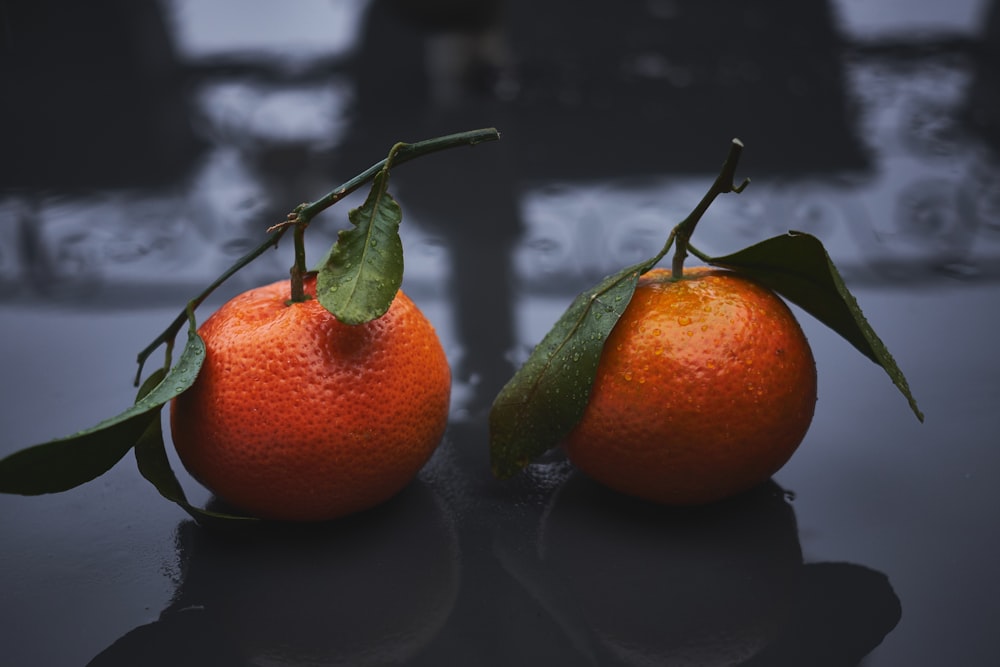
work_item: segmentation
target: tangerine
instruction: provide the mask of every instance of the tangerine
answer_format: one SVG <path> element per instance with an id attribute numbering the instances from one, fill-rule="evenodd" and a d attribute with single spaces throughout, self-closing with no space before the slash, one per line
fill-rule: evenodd
<path id="1" fill-rule="evenodd" d="M 447 359 L 433 326 L 401 290 L 383 317 L 356 326 L 341 323 L 314 298 L 290 304 L 290 281 L 286 280 L 249 290 L 227 302 L 198 328 L 206 347 L 205 363 L 191 388 L 172 400 L 170 414 L 172 439 L 181 461 L 194 478 L 226 503 L 262 518 L 296 521 L 328 520 L 369 508 L 389 499 L 407 485 L 431 456 L 443 436 L 448 417 L 451 377 Z M 304 285 L 306 294 L 315 298 L 315 276 L 308 277 Z"/>
<path id="2" fill-rule="evenodd" d="M 727 270 L 700 267 L 688 269 L 676 281 L 669 270 L 655 268 L 642 276 L 627 308 L 605 342 L 585 414 L 563 442 L 569 460 L 587 475 L 617 491 L 665 504 L 692 505 L 722 500 L 766 481 L 786 463 L 804 438 L 813 417 L 817 394 L 816 366 L 807 340 L 789 307 L 774 292 L 749 278 Z"/>

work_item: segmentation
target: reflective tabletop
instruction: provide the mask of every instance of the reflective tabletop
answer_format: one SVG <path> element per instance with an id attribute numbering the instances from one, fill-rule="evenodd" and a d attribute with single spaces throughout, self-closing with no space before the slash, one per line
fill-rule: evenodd
<path id="1" fill-rule="evenodd" d="M 201 526 L 142 479 L 130 454 L 101 478 L 62 494 L 0 497 L 0 663 L 7 665 L 744 665 L 987 666 L 998 661 L 1000 472 L 1000 360 L 996 344 L 1000 313 L 1000 3 L 989 0 L 648 1 L 615 3 L 572 0 L 244 2 L 12 0 L 0 10 L 0 327 L 2 455 L 88 427 L 134 401 L 135 356 L 198 293 L 300 202 L 314 200 L 384 157 L 392 144 L 482 127 L 498 127 L 501 141 L 443 152 L 394 169 L 391 189 L 404 211 L 405 290 L 435 326 L 453 369 L 448 429 L 434 457 L 400 495 L 376 509 L 329 523 L 228 532 Z M 816 357 L 820 395 L 811 429 L 793 458 L 765 485 L 727 501 L 694 509 L 667 509 L 615 494 L 583 476 L 556 450 L 505 482 L 490 474 L 487 418 L 493 398 L 578 292 L 615 270 L 651 255 L 709 187 L 734 136 L 746 145 L 738 172 L 751 186 L 716 201 L 698 228 L 698 247 L 717 256 L 794 228 L 820 237 L 859 304 L 905 374 L 927 420 L 920 424 L 884 371 L 815 319 L 795 308 Z M 201 317 L 241 290 L 288 275 L 291 242 L 265 254 L 219 289 L 199 312 Z M 318 260 L 365 195 L 360 191 L 318 217 L 308 231 L 308 253 Z M 193 503 L 215 505 L 167 447 L 171 462 Z"/>

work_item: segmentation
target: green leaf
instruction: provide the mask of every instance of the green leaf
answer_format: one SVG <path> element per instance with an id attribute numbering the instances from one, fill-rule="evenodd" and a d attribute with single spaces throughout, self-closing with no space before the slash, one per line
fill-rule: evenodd
<path id="1" fill-rule="evenodd" d="M 341 231 L 335 244 L 319 272 L 317 282 L 317 295 L 321 304 L 341 321 L 348 324 L 358 324 L 376 319 L 387 311 L 401 286 L 403 275 L 403 250 L 398 231 L 402 218 L 401 208 L 387 191 L 388 169 L 382 169 L 374 178 L 368 197 L 362 206 L 349 212 L 349 219 L 354 228 Z"/>
<path id="2" fill-rule="evenodd" d="M 710 264 L 730 269 L 751 277 L 794 303 L 842 336 L 863 354 L 882 367 L 906 398 L 912 410 L 919 420 L 923 421 L 924 417 L 911 393 L 906 379 L 884 344 L 871 327 L 819 239 L 806 233 L 792 231 L 787 234 L 766 240 L 729 255 L 708 259 Z"/>
<path id="3" fill-rule="evenodd" d="M 677 238 L 680 262 L 686 253 L 687 239 L 711 202 L 720 194 L 743 191 L 749 181 L 734 186 L 733 177 L 744 145 L 735 138 L 719 174 L 708 191 L 688 217 L 675 227 L 660 252 L 649 260 L 636 264 L 606 278 L 592 289 L 579 295 L 532 353 L 527 361 L 494 399 L 490 415 L 490 437 L 491 467 L 496 478 L 511 477 L 534 459 L 560 443 L 578 423 L 586 408 L 605 341 L 632 298 L 640 276 L 660 262 Z"/>
<path id="4" fill-rule="evenodd" d="M 134 404 L 118 415 L 73 435 L 23 449 L 0 460 L 0 492 L 27 495 L 35 495 L 64 491 L 90 481 L 108 471 L 133 447 L 152 422 L 158 420 L 160 407 L 190 386 L 200 369 L 205 353 L 204 343 L 193 329 L 189 333 L 187 344 L 176 366 L 168 374 L 159 368 L 144 383 Z"/>
<path id="5" fill-rule="evenodd" d="M 527 361 L 502 389 L 494 401 L 489 417 L 492 474 L 501 479 L 511 477 L 533 460 L 561 442 L 581 418 L 586 407 L 605 341 L 631 299 L 640 276 L 657 263 L 654 259 L 627 268 L 606 278 L 594 288 L 579 295 L 534 350 Z"/>
<path id="6" fill-rule="evenodd" d="M 190 504 L 170 465 L 164 442 L 161 420 L 157 418 L 151 421 L 136 443 L 134 452 L 138 469 L 145 479 L 152 483 L 161 496 L 177 504 L 199 523 L 215 525 L 226 524 L 241 524 L 257 522 L 254 518 L 225 514 L 202 509 Z"/>

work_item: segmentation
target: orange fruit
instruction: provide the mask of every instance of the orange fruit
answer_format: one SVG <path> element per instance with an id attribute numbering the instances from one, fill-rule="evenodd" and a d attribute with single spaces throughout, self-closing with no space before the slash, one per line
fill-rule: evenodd
<path id="1" fill-rule="evenodd" d="M 643 275 L 629 304 L 606 341 L 584 416 L 563 443 L 570 461 L 588 476 L 620 492 L 665 504 L 690 505 L 712 502 L 740 493 L 767 480 L 786 463 L 803 439 L 813 418 L 817 391 L 815 363 L 808 342 L 790 309 L 776 294 L 750 279 L 730 271 L 702 267 L 686 269 L 681 279 L 673 280 L 670 271 L 657 268 Z"/>
<path id="2" fill-rule="evenodd" d="M 429 459 L 443 435 L 448 417 L 451 377 L 445 354 L 432 325 L 401 290 L 383 317 L 355 327 L 341 323 L 315 299 L 289 304 L 290 284 L 287 280 L 247 291 L 224 304 L 198 328 L 207 348 L 204 364 L 192 387 L 172 401 L 170 413 L 171 433 L 178 456 L 191 475 L 226 503 L 263 518 L 297 521 L 327 520 L 372 507 L 399 493 Z M 315 277 L 306 280 L 306 293 L 315 297 Z"/>

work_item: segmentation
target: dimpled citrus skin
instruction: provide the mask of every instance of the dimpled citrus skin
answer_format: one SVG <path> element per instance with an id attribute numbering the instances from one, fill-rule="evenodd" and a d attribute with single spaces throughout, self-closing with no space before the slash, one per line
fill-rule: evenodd
<path id="1" fill-rule="evenodd" d="M 223 305 L 198 328 L 206 346 L 205 362 L 193 386 L 171 402 L 171 435 L 182 463 L 197 480 L 227 503 L 261 518 L 302 521 L 331 519 L 375 506 L 399 492 L 427 461 L 445 433 L 450 397 L 450 368 L 433 327 L 401 290 L 384 317 L 354 327 L 339 322 L 315 299 L 289 305 L 290 286 L 287 280 L 247 291 Z M 315 277 L 306 280 L 306 294 L 315 295 Z"/>
<path id="2" fill-rule="evenodd" d="M 728 271 L 702 267 L 686 269 L 681 280 L 673 281 L 668 270 L 655 269 L 641 277 L 634 296 L 606 342 L 585 414 L 564 443 L 569 459 L 583 472 L 619 492 L 674 506 L 702 504 L 727 498 L 764 482 L 787 462 L 806 434 L 814 413 L 816 398 L 816 368 L 808 342 L 789 308 L 777 295 L 749 279 Z"/>

